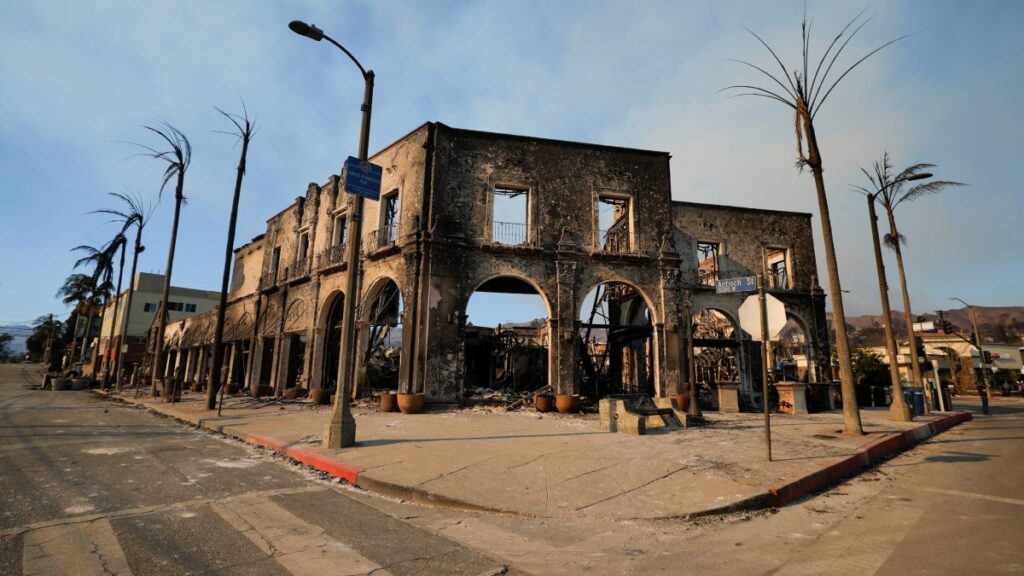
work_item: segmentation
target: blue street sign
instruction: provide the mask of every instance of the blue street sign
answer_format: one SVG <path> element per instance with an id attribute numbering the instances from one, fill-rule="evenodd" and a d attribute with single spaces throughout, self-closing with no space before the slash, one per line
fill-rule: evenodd
<path id="1" fill-rule="evenodd" d="M 357 195 L 370 200 L 378 201 L 380 197 L 381 182 L 383 170 L 381 166 L 349 156 L 345 161 L 342 173 L 343 188 L 346 193 Z"/>
<path id="2" fill-rule="evenodd" d="M 721 294 L 731 293 L 752 292 L 757 290 L 755 276 L 742 277 L 726 279 L 718 279 L 715 284 L 716 293 Z"/>

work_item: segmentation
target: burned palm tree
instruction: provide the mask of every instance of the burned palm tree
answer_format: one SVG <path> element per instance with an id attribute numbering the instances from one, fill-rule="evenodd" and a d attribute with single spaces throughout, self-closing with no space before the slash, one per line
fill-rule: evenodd
<path id="1" fill-rule="evenodd" d="M 743 60 L 733 60 L 754 70 L 771 81 L 770 88 L 745 84 L 729 86 L 723 90 L 734 91 L 734 96 L 751 96 L 767 98 L 787 106 L 794 112 L 798 158 L 796 164 L 801 171 L 809 169 L 814 178 L 820 214 L 835 324 L 840 327 L 846 326 L 843 302 L 826 191 L 823 176 L 823 164 L 814 126 L 815 117 L 839 83 L 863 62 L 881 50 L 908 35 L 889 41 L 874 49 L 833 75 L 833 67 L 849 43 L 870 19 L 861 12 L 846 25 L 832 40 L 815 65 L 810 53 L 811 27 L 805 16 L 801 25 L 801 57 L 797 68 L 791 72 L 768 43 L 755 33 L 747 29 L 769 53 L 781 71 L 781 75 L 774 74 L 762 67 Z M 845 330 L 836 330 L 836 340 L 843 400 L 844 432 L 851 434 L 863 434 L 855 393 L 848 336 Z"/>
<path id="2" fill-rule="evenodd" d="M 899 205 L 906 201 L 912 201 L 926 195 L 938 193 L 948 188 L 962 186 L 961 182 L 936 180 L 908 186 L 908 183 L 932 178 L 932 174 L 926 171 L 936 166 L 928 163 L 916 163 L 896 173 L 887 151 L 880 160 L 874 162 L 871 171 L 861 169 L 871 186 L 855 187 L 856 190 L 868 196 L 874 237 L 876 241 L 876 261 L 882 293 L 883 313 L 886 329 L 887 345 L 890 358 L 890 369 L 895 371 L 897 348 L 888 303 L 888 299 L 880 250 L 877 246 L 877 231 L 874 214 L 874 203 L 885 209 L 890 231 L 884 235 L 884 243 L 894 252 L 896 257 L 904 309 L 906 334 L 910 353 L 911 367 L 914 387 L 923 388 L 930 404 L 930 391 L 924 387 L 917 351 L 917 343 L 913 328 L 911 308 L 902 255 L 901 245 L 905 243 L 905 238 L 897 229 L 894 212 Z M 900 389 L 897 383 L 893 390 Z"/>
<path id="3" fill-rule="evenodd" d="M 64 305 L 75 305 L 74 315 L 80 318 L 83 313 L 88 314 L 94 286 L 91 274 L 73 273 L 66 278 L 56 295 Z M 74 362 L 77 346 L 76 341 L 78 336 L 72 334 L 72 347 L 69 358 L 71 362 Z"/>
<path id="4" fill-rule="evenodd" d="M 255 130 L 255 124 L 249 119 L 243 103 L 243 117 L 216 109 L 234 125 L 236 131 L 228 133 L 237 137 L 242 144 L 239 163 L 237 167 L 232 206 L 229 222 L 221 289 L 217 315 L 213 346 L 213 356 L 207 394 L 207 409 L 213 410 L 216 406 L 217 391 L 221 391 L 221 404 L 223 400 L 221 376 L 221 368 L 224 359 L 223 348 L 223 338 L 227 295 L 240 193 L 246 166 L 247 154 L 250 142 Z"/>
<path id="5" fill-rule="evenodd" d="M 151 367 L 153 371 L 151 394 L 157 396 L 157 378 L 163 359 L 163 348 L 162 341 L 168 318 L 168 303 L 181 207 L 185 200 L 184 191 L 185 176 L 190 163 L 192 150 L 189 141 L 181 131 L 165 121 L 160 127 L 144 126 L 144 128 L 158 135 L 168 149 L 162 150 L 139 144 L 149 156 L 166 164 L 160 189 L 160 196 L 172 178 L 176 180 L 175 191 L 175 206 L 161 301 L 158 313 L 156 339 Z M 173 399 L 174 391 L 170 391 Z"/>
<path id="6" fill-rule="evenodd" d="M 144 251 L 144 247 L 141 243 L 142 232 L 150 217 L 154 207 L 149 204 L 138 194 L 129 190 L 125 193 L 109 193 L 113 196 L 124 203 L 125 207 L 117 209 L 102 209 L 95 212 L 106 214 L 114 217 L 114 221 L 122 224 L 120 233 L 124 236 L 134 225 L 135 229 L 135 238 L 133 248 L 133 256 L 124 311 L 119 328 L 112 329 L 112 334 L 119 331 L 121 336 L 114 373 L 116 391 L 121 392 L 123 369 L 123 344 L 130 322 L 131 312 L 135 287 L 134 282 L 139 254 Z M 117 292 L 118 296 L 114 314 L 115 322 L 117 318 L 117 307 L 120 301 L 121 285 L 121 275 L 119 271 Z M 122 247 L 120 267 L 123 272 L 124 260 L 124 247 Z"/>
<path id="7" fill-rule="evenodd" d="M 91 279 L 92 287 L 90 295 L 88 317 L 83 338 L 80 362 L 84 363 L 96 307 L 100 310 L 99 320 L 102 327 L 103 318 L 112 286 L 113 267 L 112 263 L 117 247 L 111 242 L 99 248 L 89 245 L 79 245 L 71 250 L 85 254 L 74 263 L 74 270 L 83 267 L 92 267 Z"/>

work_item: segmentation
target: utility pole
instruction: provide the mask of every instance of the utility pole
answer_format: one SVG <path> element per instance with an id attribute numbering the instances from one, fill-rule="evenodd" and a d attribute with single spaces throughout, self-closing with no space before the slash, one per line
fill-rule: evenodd
<path id="1" fill-rule="evenodd" d="M 990 395 L 990 387 L 985 367 L 984 352 L 977 323 L 975 307 L 958 298 L 952 297 L 951 300 L 955 300 L 960 302 L 966 306 L 971 312 L 971 318 L 975 341 L 975 344 L 978 350 L 980 371 L 983 385 L 982 390 L 982 395 L 983 413 L 988 415 L 988 402 Z"/>

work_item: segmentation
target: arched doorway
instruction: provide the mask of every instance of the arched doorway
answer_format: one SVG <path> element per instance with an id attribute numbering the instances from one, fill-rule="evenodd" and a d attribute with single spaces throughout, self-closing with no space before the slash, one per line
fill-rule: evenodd
<path id="1" fill-rule="evenodd" d="M 363 314 L 359 326 L 359 347 L 357 353 L 357 374 L 355 395 L 360 396 L 370 394 L 374 391 L 397 390 L 402 360 L 403 326 L 402 320 L 404 308 L 404 303 L 399 285 L 392 279 L 384 277 L 377 281 L 366 294 Z"/>
<path id="2" fill-rule="evenodd" d="M 771 343 L 771 373 L 774 381 L 817 382 L 816 356 L 813 349 L 813 344 L 803 323 L 800 319 L 791 313 L 787 313 L 787 322 L 779 334 L 778 341 Z"/>
<path id="3" fill-rule="evenodd" d="M 521 278 L 510 276 L 498 276 L 486 280 L 470 293 L 466 306 L 465 323 L 463 327 L 464 357 L 463 397 L 469 403 L 506 403 L 549 386 L 548 374 L 550 347 L 549 324 L 549 308 L 543 295 L 533 284 Z"/>
<path id="4" fill-rule="evenodd" d="M 323 370 L 321 378 L 321 389 L 333 390 L 337 388 L 341 343 L 345 295 L 337 291 L 331 298 L 326 317 L 324 329 Z"/>
<path id="5" fill-rule="evenodd" d="M 611 394 L 644 393 L 654 397 L 656 393 L 655 362 L 656 354 L 651 310 L 644 296 L 632 285 L 622 282 L 604 282 L 595 287 L 583 298 L 579 314 L 580 326 L 577 341 L 578 376 L 582 395 L 595 400 Z"/>
<path id="6" fill-rule="evenodd" d="M 737 326 L 730 316 L 718 309 L 702 309 L 693 315 L 693 345 L 694 371 L 701 408 L 711 409 L 713 395 L 718 382 L 741 382 L 738 352 Z M 749 401 L 741 389 L 740 394 L 741 407 Z"/>

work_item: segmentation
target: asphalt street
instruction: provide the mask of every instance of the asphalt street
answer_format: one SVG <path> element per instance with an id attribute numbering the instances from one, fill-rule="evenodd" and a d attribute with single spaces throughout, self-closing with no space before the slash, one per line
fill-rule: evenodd
<path id="1" fill-rule="evenodd" d="M 236 443 L 136 409 L 101 399 L 88 392 L 55 392 L 30 389 L 37 380 L 20 365 L 0 365 L 0 492 L 5 496 L 0 515 L 0 574 L 40 574 L 257 574 L 503 574 L 504 563 L 369 506 L 333 483 L 322 481 L 300 468 Z"/>

